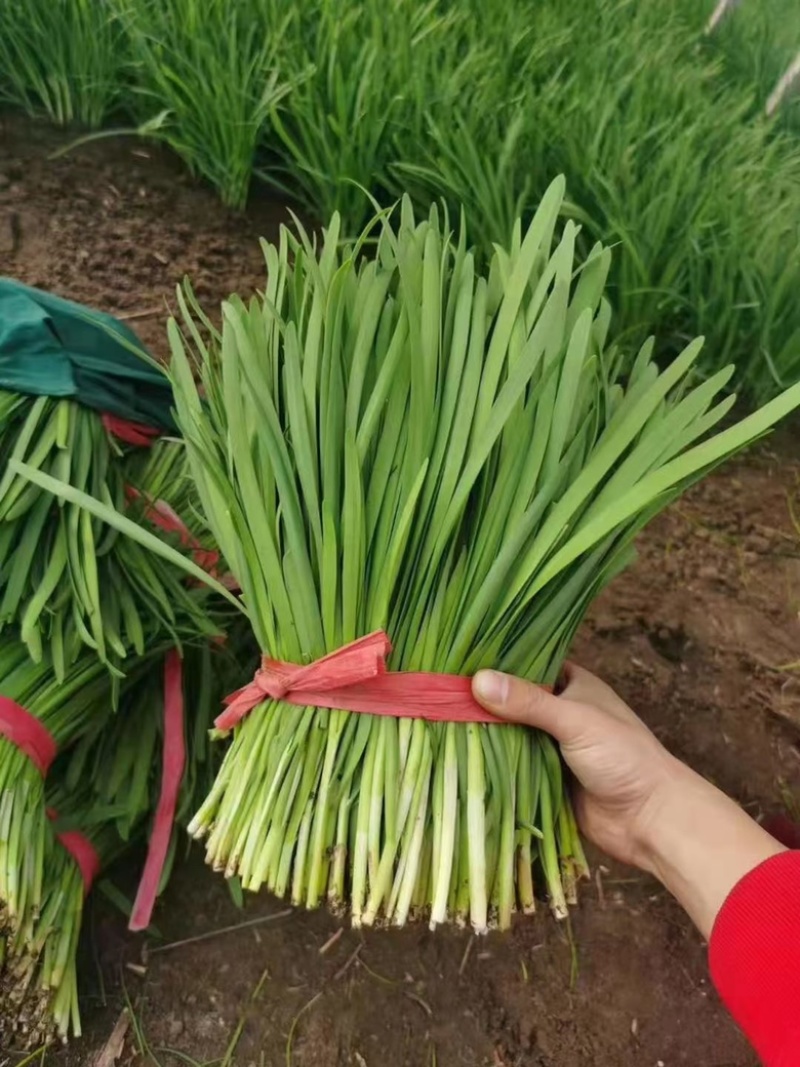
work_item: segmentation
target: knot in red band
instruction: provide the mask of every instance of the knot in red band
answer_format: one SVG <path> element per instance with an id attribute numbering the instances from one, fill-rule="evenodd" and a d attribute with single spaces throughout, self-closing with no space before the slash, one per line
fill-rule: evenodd
<path id="1" fill-rule="evenodd" d="M 296 670 L 285 669 L 276 661 L 264 660 L 261 669 L 256 673 L 254 680 L 265 697 L 270 697 L 275 700 L 283 699 L 294 687 Z"/>
<path id="2" fill-rule="evenodd" d="M 386 672 L 385 660 L 392 649 L 387 634 L 377 630 L 305 666 L 287 663 L 265 657 L 252 682 L 226 699 L 227 710 L 216 719 L 215 724 L 219 729 L 229 729 L 255 707 L 267 698 L 282 700 L 301 705 L 336 706 L 319 700 L 320 694 L 330 694 L 368 681 Z"/>

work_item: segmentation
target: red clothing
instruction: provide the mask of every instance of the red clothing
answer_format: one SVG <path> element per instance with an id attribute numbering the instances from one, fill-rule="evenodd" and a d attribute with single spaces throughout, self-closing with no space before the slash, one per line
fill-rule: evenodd
<path id="1" fill-rule="evenodd" d="M 717 917 L 710 941 L 709 958 L 712 978 L 723 1001 L 755 1048 L 766 1067 L 800 1067 L 800 851 L 790 851 L 773 857 L 752 871 L 734 888 Z"/>

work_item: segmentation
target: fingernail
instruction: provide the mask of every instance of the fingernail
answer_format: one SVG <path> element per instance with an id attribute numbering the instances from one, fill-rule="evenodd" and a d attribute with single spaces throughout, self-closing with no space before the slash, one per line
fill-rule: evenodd
<path id="1" fill-rule="evenodd" d="M 478 700 L 495 708 L 500 708 L 505 705 L 509 690 L 509 680 L 507 675 L 493 670 L 480 670 L 473 679 L 473 692 Z"/>

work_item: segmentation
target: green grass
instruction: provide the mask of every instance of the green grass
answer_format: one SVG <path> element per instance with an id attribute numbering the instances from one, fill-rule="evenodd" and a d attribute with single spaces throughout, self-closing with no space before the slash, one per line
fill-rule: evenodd
<path id="1" fill-rule="evenodd" d="M 124 46 L 122 30 L 113 5 L 107 0 L 3 0 L 0 10 L 0 98 L 23 107 L 31 115 L 44 115 L 60 126 L 75 122 L 93 129 L 101 125 L 118 103 L 122 89 L 120 56 Z"/>
<path id="2" fill-rule="evenodd" d="M 791 122 L 798 105 L 789 101 L 773 121 L 765 117 L 763 104 L 800 43 L 800 18 L 795 0 L 742 0 L 710 37 L 704 33 L 713 0 L 588 0 L 579 6 L 559 0 L 426 0 L 299 0 L 289 8 L 275 0 L 105 0 L 58 0 L 56 29 L 45 34 L 43 0 L 7 0 L 4 17 L 12 32 L 0 33 L 0 82 L 9 98 L 63 121 L 76 116 L 94 126 L 118 102 L 138 124 L 159 116 L 155 131 L 234 208 L 244 207 L 255 175 L 286 194 L 314 220 L 341 212 L 344 234 L 355 235 L 374 208 L 369 197 L 386 206 L 406 191 L 422 211 L 441 197 L 453 211 L 465 208 L 471 238 L 487 256 L 495 242 L 508 240 L 515 217 L 526 219 L 554 174 L 565 173 L 572 200 L 563 213 L 582 223 L 582 252 L 598 239 L 617 247 L 609 292 L 615 311 L 614 327 L 632 347 L 653 331 L 673 353 L 698 332 L 709 338 L 702 366 L 708 373 L 734 359 L 740 387 L 758 402 L 800 377 L 800 256 L 800 148 Z M 124 31 L 124 47 L 112 50 L 108 41 Z"/>
<path id="3" fill-rule="evenodd" d="M 721 22 L 711 42 L 724 60 L 726 73 L 751 89 L 758 106 L 763 109 L 770 95 L 800 49 L 800 5 L 794 0 L 744 0 Z M 783 103 L 780 117 L 782 122 L 796 131 L 800 131 L 800 97 L 795 95 Z"/>
<path id="4" fill-rule="evenodd" d="M 407 115 L 420 110 L 416 95 L 420 87 L 429 88 L 431 72 L 425 68 L 432 51 L 439 54 L 448 47 L 447 38 L 457 17 L 439 10 L 443 5 L 432 2 L 420 4 L 415 0 L 365 0 L 347 5 L 324 2 L 300 4 L 287 34 L 281 60 L 294 87 L 281 103 L 264 138 L 264 147 L 272 156 L 262 173 L 265 180 L 299 200 L 313 217 L 326 217 L 338 210 L 354 230 L 372 210 L 368 194 L 386 191 L 389 166 L 395 154 L 394 131 Z M 443 63 L 442 74 L 448 75 L 448 63 Z"/>
<path id="5" fill-rule="evenodd" d="M 238 0 L 234 5 L 224 0 L 117 0 L 124 7 L 131 59 L 130 76 L 134 91 L 131 104 L 144 122 L 155 113 L 167 112 L 158 134 L 187 164 L 191 170 L 216 186 L 224 203 L 235 208 L 245 207 L 257 144 L 269 120 L 270 112 L 289 88 L 279 70 L 278 57 L 289 19 L 272 0 Z"/>
<path id="6" fill-rule="evenodd" d="M 800 263 L 796 254 L 800 200 L 800 153 L 759 115 L 753 115 L 748 95 L 732 88 L 718 61 L 705 60 L 687 23 L 651 4 L 596 0 L 575 19 L 568 52 L 558 73 L 538 97 L 533 123 L 545 148 L 529 163 L 532 171 L 565 172 L 572 195 L 588 216 L 587 235 L 619 246 L 611 286 L 619 325 L 632 343 L 653 331 L 674 351 L 696 332 L 708 337 L 708 370 L 734 359 L 749 393 L 759 400 L 798 375 L 798 317 L 795 297 L 800 279 Z"/>
<path id="7" fill-rule="evenodd" d="M 584 248 L 597 238 L 617 247 L 609 292 L 616 311 L 615 327 L 634 345 L 654 331 L 674 353 L 696 332 L 708 336 L 704 369 L 711 371 L 734 359 L 750 399 L 761 400 L 800 375 L 800 318 L 795 297 L 800 281 L 797 247 L 800 210 L 800 153 L 797 145 L 754 107 L 752 89 L 728 73 L 715 45 L 702 40 L 702 5 L 670 7 L 630 0 L 592 0 L 572 8 L 556 0 L 544 0 L 531 15 L 522 4 L 473 8 L 462 22 L 461 54 L 474 58 L 469 75 L 456 95 L 429 93 L 423 119 L 396 133 L 395 190 L 409 186 L 420 204 L 433 194 L 465 206 L 473 237 L 484 245 L 507 238 L 514 215 L 527 212 L 554 173 L 565 173 L 574 205 L 567 211 L 584 223 Z"/>

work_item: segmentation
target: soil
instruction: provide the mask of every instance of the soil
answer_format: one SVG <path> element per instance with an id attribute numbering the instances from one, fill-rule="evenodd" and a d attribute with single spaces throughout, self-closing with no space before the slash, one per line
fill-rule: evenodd
<path id="1" fill-rule="evenodd" d="M 234 904 L 224 882 L 192 854 L 164 893 L 156 918 L 163 942 L 132 936 L 99 895 L 91 911 L 83 972 L 85 1037 L 51 1060 L 67 1067 L 89 1067 L 111 1035 L 127 996 L 136 1013 L 116 1061 L 121 1065 L 206 1063 L 222 1059 L 231 1067 L 560 1067 L 754 1067 L 755 1058 L 718 1001 L 707 976 L 705 947 L 685 916 L 654 881 L 599 857 L 570 927 L 555 925 L 543 905 L 534 919 L 518 920 L 510 934 L 477 940 L 462 930 L 355 933 L 327 913 L 290 912 L 269 896 L 246 900 L 243 912 Z M 800 498 L 800 435 L 791 426 L 712 476 L 652 524 L 639 541 L 639 561 L 598 601 L 578 638 L 573 656 L 614 684 L 672 750 L 733 795 L 756 817 L 778 810 L 800 795 L 800 675 L 791 668 L 800 661 L 800 535 L 789 510 Z M 256 200 L 245 217 L 229 213 L 170 156 L 130 138 L 100 140 L 52 161 L 48 156 L 67 137 L 0 116 L 0 267 L 3 273 L 130 318 L 146 344 L 163 354 L 163 309 L 171 304 L 175 282 L 188 273 L 205 304 L 260 286 L 264 270 L 257 237 L 272 237 L 287 211 L 279 204 Z M 158 951 L 151 946 L 204 938 Z M 237 930 L 205 937 L 229 925 Z"/>

